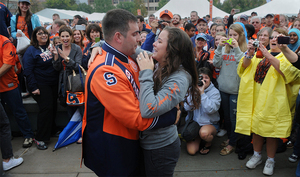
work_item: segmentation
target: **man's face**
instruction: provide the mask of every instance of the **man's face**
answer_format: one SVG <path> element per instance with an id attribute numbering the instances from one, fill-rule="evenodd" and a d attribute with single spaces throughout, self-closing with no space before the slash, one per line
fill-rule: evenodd
<path id="1" fill-rule="evenodd" d="M 58 19 L 59 19 L 59 17 L 55 15 L 56 16 L 52 16 L 53 20 L 54 21 Z"/>
<path id="2" fill-rule="evenodd" d="M 224 18 L 223 19 L 223 23 L 226 24 L 228 23 L 228 18 L 226 17 Z"/>
<path id="3" fill-rule="evenodd" d="M 178 15 L 174 15 L 172 21 L 173 26 L 174 25 L 178 25 L 180 23 L 180 19 Z"/>
<path id="4" fill-rule="evenodd" d="M 58 25 L 54 23 L 52 26 L 52 31 L 51 32 L 55 34 L 56 33 L 59 31 L 59 26 Z"/>
<path id="5" fill-rule="evenodd" d="M 188 35 L 189 37 L 193 37 L 195 34 L 195 28 L 193 27 L 189 30 L 185 30 L 185 31 Z"/>
<path id="6" fill-rule="evenodd" d="M 244 25 L 249 23 L 248 22 L 248 21 L 243 18 L 240 18 L 240 22 L 244 24 Z"/>
<path id="7" fill-rule="evenodd" d="M 254 25 L 255 31 L 259 31 L 261 27 L 261 24 L 259 19 L 252 19 L 251 25 L 252 23 L 253 27 Z"/>
<path id="8" fill-rule="evenodd" d="M 151 23 L 151 22 L 156 18 L 152 16 L 148 18 L 149 22 L 150 25 Z"/>
<path id="9" fill-rule="evenodd" d="M 196 13 L 194 12 L 193 11 L 190 15 L 191 22 L 195 23 L 198 19 L 198 17 Z"/>
<path id="10" fill-rule="evenodd" d="M 274 18 L 270 16 L 268 16 L 264 19 L 266 19 L 266 25 L 271 26 L 273 25 L 273 20 Z"/>
<path id="11" fill-rule="evenodd" d="M 210 21 L 210 17 L 206 16 L 205 19 L 209 22 Z"/>
<path id="12" fill-rule="evenodd" d="M 216 18 L 215 23 L 220 24 L 222 23 L 222 20 L 221 19 L 217 19 Z"/>
<path id="13" fill-rule="evenodd" d="M 199 33 L 206 33 L 207 29 L 207 25 L 204 21 L 200 21 L 197 25 L 197 29 Z"/>
<path id="14" fill-rule="evenodd" d="M 284 16 L 280 16 L 280 26 L 283 27 L 287 25 L 287 22 Z"/>
<path id="15" fill-rule="evenodd" d="M 143 22 L 140 21 L 140 19 L 137 19 L 137 23 L 138 25 L 139 31 L 142 31 L 143 27 Z"/>
<path id="16" fill-rule="evenodd" d="M 126 39 L 123 35 L 122 38 L 122 50 L 121 52 L 128 56 L 134 54 L 137 47 L 139 41 L 141 41 L 141 38 L 139 32 L 138 24 L 133 22 L 129 22 L 129 31 L 127 33 Z"/>

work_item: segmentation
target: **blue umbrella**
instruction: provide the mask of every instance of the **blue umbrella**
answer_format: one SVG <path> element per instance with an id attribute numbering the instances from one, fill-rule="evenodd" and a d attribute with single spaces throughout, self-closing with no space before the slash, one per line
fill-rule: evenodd
<path id="1" fill-rule="evenodd" d="M 75 142 L 81 137 L 82 123 L 82 117 L 79 111 L 79 109 L 77 109 L 75 113 L 73 115 L 70 121 L 64 129 L 60 134 L 58 140 L 58 141 L 54 147 L 53 151 L 54 151 L 59 148 L 70 144 Z"/>

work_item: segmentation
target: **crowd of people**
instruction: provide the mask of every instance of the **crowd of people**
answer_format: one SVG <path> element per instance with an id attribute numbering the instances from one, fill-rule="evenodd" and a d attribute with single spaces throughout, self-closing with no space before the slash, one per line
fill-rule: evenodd
<path id="1" fill-rule="evenodd" d="M 30 0 L 18 0 L 18 14 L 12 16 L 4 4 L 0 3 L 1 22 L 0 33 L 0 96 L 1 100 L 0 111 L 1 150 L 4 170 L 8 170 L 23 163 L 23 158 L 14 159 L 10 139 L 9 122 L 2 104 L 10 108 L 24 137 L 23 147 L 27 148 L 35 144 L 38 150 L 47 150 L 51 135 L 58 133 L 55 122 L 58 102 L 67 108 L 69 120 L 78 109 L 83 119 L 82 136 L 78 141 L 82 146 L 84 164 L 99 176 L 172 176 L 180 155 L 181 142 L 177 130 L 182 119 L 186 120 L 190 117 L 199 125 L 198 136 L 191 141 L 186 142 L 187 153 L 191 155 L 198 153 L 205 155 L 209 153 L 214 137 L 227 135 L 227 140 L 221 143 L 220 155 L 225 156 L 235 151 L 239 137 L 251 137 L 254 151 L 253 156 L 246 162 L 246 167 L 253 169 L 262 162 L 262 147 L 266 139 L 267 158 L 262 174 L 270 175 L 274 173 L 276 151 L 280 140 L 287 139 L 287 146 L 295 148 L 289 158 L 289 162 L 296 162 L 300 156 L 300 133 L 299 129 L 300 111 L 298 95 L 300 84 L 300 16 L 289 18 L 285 15 L 268 14 L 261 19 L 255 11 L 249 16 L 245 14 L 236 17 L 234 8 L 229 16 L 212 18 L 208 15 L 201 18 L 196 11 L 191 11 L 190 16 L 184 18 L 167 10 L 162 10 L 158 18 L 151 14 L 146 21 L 143 16 L 135 16 L 126 10 L 116 9 L 107 12 L 101 23 L 90 23 L 86 18 L 76 15 L 71 23 L 67 20 L 61 20 L 58 14 L 53 14 L 53 24 L 43 24 L 36 15 L 30 12 Z M 81 65 L 87 72 L 84 91 L 84 106 L 68 106 L 66 102 L 68 92 L 68 76 L 74 72 L 79 72 Z M 37 130 L 33 131 L 23 104 L 21 93 L 26 97 L 31 96 L 38 103 Z M 18 39 L 24 36 L 30 39 L 30 45 L 23 51 L 16 51 Z M 298 164 L 296 175 L 300 177 L 300 164 Z M 287 39 L 284 43 L 281 39 Z"/>

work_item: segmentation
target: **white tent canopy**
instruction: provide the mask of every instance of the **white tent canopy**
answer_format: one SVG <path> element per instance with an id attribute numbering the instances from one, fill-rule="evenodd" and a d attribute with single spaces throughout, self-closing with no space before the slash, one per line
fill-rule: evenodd
<path id="1" fill-rule="evenodd" d="M 90 14 L 87 16 L 89 21 L 102 21 L 102 20 L 104 17 L 106 13 L 94 13 Z"/>
<path id="2" fill-rule="evenodd" d="M 209 2 L 206 0 L 184 0 L 186 1 L 178 0 L 170 0 L 168 3 L 155 13 L 153 14 L 158 17 L 159 17 L 160 12 L 164 10 L 168 10 L 172 12 L 173 14 L 177 14 L 181 15 L 182 18 L 186 17 L 190 17 L 190 12 L 193 11 L 197 11 L 199 17 L 202 17 L 208 14 L 209 14 Z M 212 11 L 212 17 L 222 17 L 222 19 L 225 15 L 229 15 L 227 13 L 213 6 Z"/>
<path id="3" fill-rule="evenodd" d="M 90 16 L 90 14 L 80 11 L 65 10 L 61 9 L 55 9 L 48 8 L 44 9 L 34 14 L 41 16 L 52 19 L 52 15 L 56 13 L 57 14 L 59 14 L 60 18 L 63 19 L 73 19 L 73 16 L 78 15 L 87 17 L 89 14 Z"/>
<path id="4" fill-rule="evenodd" d="M 300 7 L 300 0 L 272 0 L 270 2 L 256 8 L 240 13 L 241 14 L 245 14 L 249 16 L 250 16 L 252 11 L 257 12 L 258 16 L 263 17 L 264 17 L 268 14 L 272 13 L 273 14 L 294 14 L 292 15 L 298 14 Z"/>
<path id="5" fill-rule="evenodd" d="M 47 23 L 51 23 L 53 21 L 52 18 L 50 18 L 44 17 L 40 15 L 36 15 L 40 18 L 38 19 L 44 23 L 49 22 Z"/>

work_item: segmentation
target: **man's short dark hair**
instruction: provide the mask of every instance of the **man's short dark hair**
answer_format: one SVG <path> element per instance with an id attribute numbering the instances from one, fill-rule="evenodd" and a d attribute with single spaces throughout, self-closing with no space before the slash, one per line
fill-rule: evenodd
<path id="1" fill-rule="evenodd" d="M 176 15 L 180 18 L 178 19 L 181 20 L 181 16 L 178 14 L 174 14 L 173 17 Z"/>
<path id="2" fill-rule="evenodd" d="M 78 20 L 77 25 L 82 25 L 83 24 L 87 26 L 87 21 L 84 19 L 82 18 Z"/>
<path id="3" fill-rule="evenodd" d="M 257 12 L 252 12 L 251 15 L 255 15 L 253 14 L 257 15 Z"/>
<path id="4" fill-rule="evenodd" d="M 191 28 L 195 28 L 195 25 L 191 23 L 187 23 L 189 24 L 186 24 L 184 29 L 185 31 L 188 30 L 188 32 Z"/>
<path id="5" fill-rule="evenodd" d="M 130 29 L 129 24 L 130 22 L 135 23 L 137 22 L 137 18 L 131 13 L 125 10 L 121 9 L 115 9 L 108 11 L 104 17 L 102 23 L 102 27 L 105 41 L 111 41 L 113 37 L 116 32 L 120 32 L 125 38 L 127 37 L 127 33 L 129 30 Z"/>
<path id="6" fill-rule="evenodd" d="M 140 22 L 144 22 L 144 17 L 140 15 L 136 16 L 137 18 L 137 20 L 138 18 Z"/>
<path id="7" fill-rule="evenodd" d="M 58 16 L 56 17 L 60 18 L 59 14 L 56 13 L 51 16 Z"/>
<path id="8" fill-rule="evenodd" d="M 191 11 L 191 13 L 196 13 L 197 17 L 198 16 L 198 12 L 196 11 Z"/>
<path id="9" fill-rule="evenodd" d="M 207 15 L 205 16 L 210 18 L 210 15 Z"/>
<path id="10" fill-rule="evenodd" d="M 155 17 L 155 15 L 154 14 L 150 14 L 149 17 Z"/>
<path id="11" fill-rule="evenodd" d="M 79 15 L 78 15 L 73 16 L 77 19 L 81 19 L 83 18 Z"/>
<path id="12" fill-rule="evenodd" d="M 58 25 L 60 27 L 64 25 L 66 25 L 64 21 L 60 19 L 56 19 L 53 23 Z"/>

